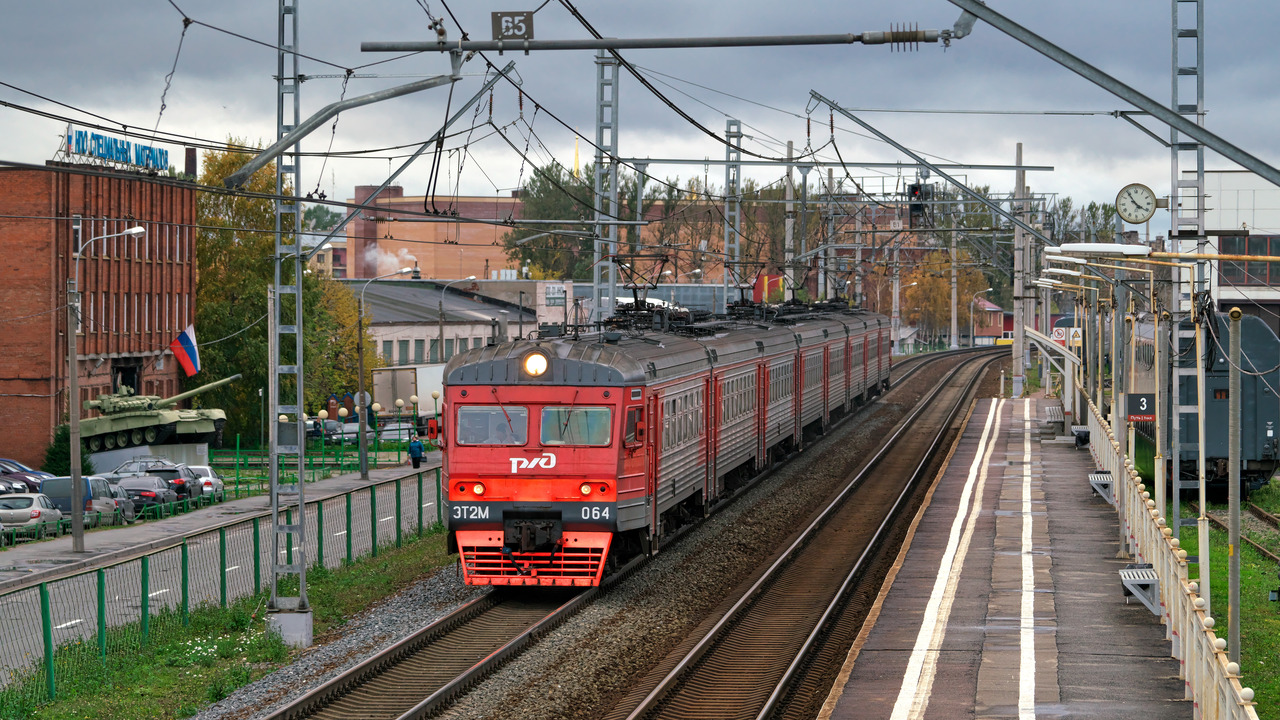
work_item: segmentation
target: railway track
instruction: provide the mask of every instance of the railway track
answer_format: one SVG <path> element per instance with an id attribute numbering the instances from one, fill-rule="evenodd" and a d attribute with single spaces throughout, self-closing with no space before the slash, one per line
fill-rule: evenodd
<path id="1" fill-rule="evenodd" d="M 860 616 L 868 609 L 879 583 L 878 573 L 868 572 L 879 549 L 895 530 L 900 513 L 933 474 L 936 456 L 943 450 L 957 416 L 965 407 L 983 369 L 996 360 L 979 356 L 963 361 L 898 428 L 883 449 L 847 482 L 846 487 L 716 622 L 680 656 L 670 658 L 656 684 L 640 683 L 608 718 L 635 720 L 643 718 L 764 718 L 787 715 L 793 702 L 797 711 L 825 692 L 818 674 L 811 675 L 807 665 L 827 641 L 826 635 L 841 619 L 850 600 L 856 603 L 849 614 Z"/>
<path id="2" fill-rule="evenodd" d="M 575 593 L 539 594 L 493 591 L 466 604 L 316 688 L 269 716 L 273 720 L 317 719 L 332 720 L 385 718 L 390 720 L 428 717 L 453 703 L 458 696 L 526 648 L 639 567 L 647 558 L 636 558 L 605 580 L 600 587 Z M 897 387 L 930 363 L 956 357 L 951 353 L 914 358 L 899 365 L 902 369 L 891 387 Z M 748 488 L 770 476 L 777 466 L 765 471 L 730 499 L 743 496 Z M 695 526 L 689 525 L 674 534 L 666 543 L 674 542 Z"/>

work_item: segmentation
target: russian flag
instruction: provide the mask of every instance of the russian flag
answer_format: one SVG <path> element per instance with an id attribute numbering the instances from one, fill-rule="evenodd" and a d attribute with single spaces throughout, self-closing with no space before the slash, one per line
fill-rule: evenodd
<path id="1" fill-rule="evenodd" d="M 200 363 L 193 325 L 189 325 L 170 345 L 169 348 L 173 353 L 189 378 L 200 370 Z"/>

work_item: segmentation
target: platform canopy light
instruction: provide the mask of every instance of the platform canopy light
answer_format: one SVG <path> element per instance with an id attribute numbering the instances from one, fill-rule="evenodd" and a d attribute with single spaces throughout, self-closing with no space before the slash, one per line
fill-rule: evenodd
<path id="1" fill-rule="evenodd" d="M 548 360 L 546 356 L 539 352 L 533 352 L 526 356 L 523 363 L 523 367 L 526 374 L 532 377 L 538 377 L 545 373 L 548 367 Z"/>
<path id="2" fill-rule="evenodd" d="M 1062 281 L 1049 278 L 1038 278 L 1034 281 L 1038 284 L 1053 285 L 1057 285 L 1062 284 Z"/>
<path id="3" fill-rule="evenodd" d="M 1150 247 L 1143 245 L 1137 245 L 1117 243 L 1066 243 L 1058 247 L 1059 252 L 1064 255 L 1081 256 L 1134 257 L 1147 257 L 1151 252 Z M 1046 253 L 1051 249 L 1046 248 Z"/>
<path id="4" fill-rule="evenodd" d="M 1087 264 L 1089 262 L 1082 258 L 1070 257 L 1059 254 L 1051 254 L 1046 256 L 1046 261 L 1053 263 L 1083 265 Z"/>
<path id="5" fill-rule="evenodd" d="M 1047 274 L 1077 277 L 1082 276 L 1082 271 L 1059 268 L 1045 268 L 1042 272 Z"/>

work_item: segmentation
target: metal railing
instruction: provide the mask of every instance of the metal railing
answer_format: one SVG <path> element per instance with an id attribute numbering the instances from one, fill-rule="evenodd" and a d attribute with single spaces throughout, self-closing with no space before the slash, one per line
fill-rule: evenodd
<path id="1" fill-rule="evenodd" d="M 1226 640 L 1216 635 L 1214 618 L 1204 611 L 1205 602 L 1198 593 L 1198 583 L 1188 580 L 1187 554 L 1169 526 L 1113 432 L 1093 402 L 1089 401 L 1090 449 L 1098 467 L 1111 474 L 1123 541 L 1137 562 L 1149 563 L 1159 578 L 1161 618 L 1172 646 L 1172 656 L 1179 660 L 1179 675 L 1185 682 L 1185 699 L 1195 702 L 1195 717 L 1207 720 L 1227 719 L 1257 720 L 1254 691 L 1241 685 L 1239 667 L 1227 659 Z"/>
<path id="2" fill-rule="evenodd" d="M 150 644 L 179 637 L 189 623 L 191 612 L 201 608 L 225 608 L 264 589 L 272 565 L 269 511 L 184 538 L 172 545 L 96 569 L 0 593 L 5 622 L 0 623 L 0 718 L 8 718 L 57 697 L 60 684 L 111 680 L 108 659 L 142 651 Z M 439 468 L 425 468 L 306 504 L 308 562 L 313 567 L 334 568 L 366 555 L 377 556 L 380 548 L 401 545 L 407 534 L 418 534 L 443 521 Z M 281 561 L 292 562 L 294 547 L 281 548 Z M 290 523 L 297 507 L 283 510 L 284 522 Z"/>

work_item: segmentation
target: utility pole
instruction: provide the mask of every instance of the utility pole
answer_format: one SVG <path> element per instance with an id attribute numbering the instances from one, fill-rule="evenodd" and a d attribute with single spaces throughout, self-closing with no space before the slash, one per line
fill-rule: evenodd
<path id="1" fill-rule="evenodd" d="M 1022 397 L 1025 374 L 1024 359 L 1025 337 L 1025 307 L 1024 303 L 1026 262 L 1026 237 L 1020 224 L 1015 224 L 1014 232 L 1013 325 L 1012 361 L 1012 386 L 1011 397 L 1016 398 Z M 1015 194 L 1013 207 L 1014 215 L 1024 222 L 1022 199 L 1021 195 L 1025 182 L 1025 172 L 1022 168 L 1022 143 L 1018 142 L 1016 146 Z"/>
<path id="2" fill-rule="evenodd" d="M 951 311 L 950 316 L 950 344 L 949 349 L 954 350 L 959 349 L 958 338 L 958 303 L 957 244 L 956 235 L 952 234 L 950 241 L 950 257 L 951 261 L 950 278 Z"/>
<path id="3" fill-rule="evenodd" d="M 1238 664 L 1240 660 L 1240 523 L 1241 439 L 1240 413 L 1241 407 L 1241 325 L 1242 312 L 1237 306 L 1230 309 L 1229 370 L 1229 449 L 1229 540 L 1228 651 L 1230 660 Z M 1208 553 L 1203 548 L 1199 552 Z M 1215 317 L 1210 322 L 1217 322 Z"/>
<path id="4" fill-rule="evenodd" d="M 900 278 L 899 247 L 895 246 L 893 251 L 892 268 L 892 299 L 891 322 L 891 354 L 896 354 L 899 350 L 900 324 Z"/>
<path id="5" fill-rule="evenodd" d="M 790 278 L 787 284 L 793 288 L 796 286 L 798 269 L 794 267 L 795 256 L 794 235 L 795 211 L 794 207 L 795 191 L 792 160 L 794 152 L 793 141 L 787 141 L 787 168 L 785 188 L 784 253 L 785 274 L 789 274 Z"/>

